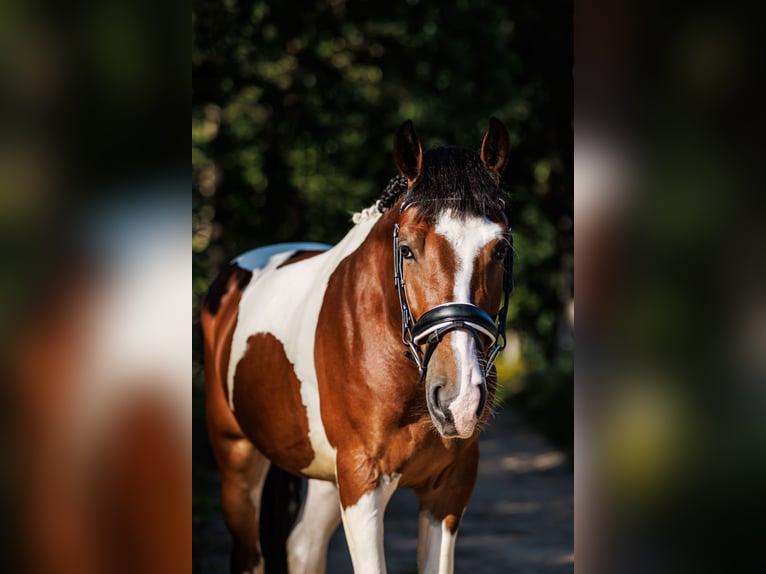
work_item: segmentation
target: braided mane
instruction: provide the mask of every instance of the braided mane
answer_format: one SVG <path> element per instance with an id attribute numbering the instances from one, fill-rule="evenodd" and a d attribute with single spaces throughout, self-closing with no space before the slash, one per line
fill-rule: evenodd
<path id="1" fill-rule="evenodd" d="M 382 193 L 377 203 L 378 210 L 382 213 L 392 206 L 401 195 L 408 190 L 408 182 L 407 178 L 401 175 L 397 175 L 390 179 L 386 187 Z"/>

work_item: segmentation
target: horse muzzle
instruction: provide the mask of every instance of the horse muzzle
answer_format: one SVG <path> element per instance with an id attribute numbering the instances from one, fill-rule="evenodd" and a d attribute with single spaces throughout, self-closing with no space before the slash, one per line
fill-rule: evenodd
<path id="1" fill-rule="evenodd" d="M 480 384 L 470 384 L 465 387 L 458 385 L 449 385 L 449 381 L 443 376 L 435 376 L 426 380 L 427 403 L 432 422 L 439 433 L 446 438 L 468 438 L 473 435 L 482 417 L 487 398 L 487 384 L 482 376 Z"/>

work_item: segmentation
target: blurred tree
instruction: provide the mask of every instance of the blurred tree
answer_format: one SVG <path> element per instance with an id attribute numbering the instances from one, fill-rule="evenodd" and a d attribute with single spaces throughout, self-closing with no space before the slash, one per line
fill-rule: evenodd
<path id="1" fill-rule="evenodd" d="M 521 352 L 515 383 L 508 387 L 531 408 L 544 409 L 557 403 L 565 404 L 563 424 L 571 435 L 572 345 L 564 322 L 566 305 L 573 296 L 572 113 L 572 2 L 525 2 L 409 0 L 395 3 L 316 0 L 300 4 L 257 0 L 194 1 L 192 63 L 193 281 L 194 321 L 206 287 L 224 263 L 242 251 L 263 244 L 289 240 L 338 241 L 349 227 L 350 214 L 372 203 L 395 171 L 391 147 L 392 134 L 401 122 L 411 117 L 426 147 L 447 143 L 477 149 L 491 114 L 501 118 L 510 129 L 513 153 L 504 182 L 512 197 L 507 207 L 517 250 L 516 287 L 508 326 L 519 333 Z M 195 358 L 200 356 L 199 330 L 195 327 Z"/>

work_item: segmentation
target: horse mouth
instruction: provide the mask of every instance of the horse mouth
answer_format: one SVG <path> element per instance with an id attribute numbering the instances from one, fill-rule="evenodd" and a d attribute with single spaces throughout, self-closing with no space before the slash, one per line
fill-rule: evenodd
<path id="1" fill-rule="evenodd" d="M 456 428 L 454 422 L 450 421 L 440 421 L 432 416 L 432 422 L 434 426 L 441 436 L 445 438 L 458 438 L 459 436 Z"/>
<path id="2" fill-rule="evenodd" d="M 466 439 L 470 438 L 474 435 L 478 425 L 474 424 L 467 428 L 461 433 L 453 421 L 444 422 L 433 420 L 434 426 L 442 437 L 448 439 Z"/>

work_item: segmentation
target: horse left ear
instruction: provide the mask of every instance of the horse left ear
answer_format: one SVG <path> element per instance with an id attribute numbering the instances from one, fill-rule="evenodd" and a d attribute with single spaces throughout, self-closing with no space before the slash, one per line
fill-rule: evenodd
<path id="1" fill-rule="evenodd" d="M 422 146 L 415 132 L 413 124 L 411 120 L 407 120 L 397 130 L 394 137 L 394 150 L 395 160 L 401 173 L 411 182 L 419 175 L 422 165 Z"/>
<path id="2" fill-rule="evenodd" d="M 506 166 L 509 153 L 510 142 L 508 132 L 504 124 L 494 117 L 490 117 L 489 128 L 483 137 L 480 155 L 482 161 L 488 169 L 501 176 Z"/>

